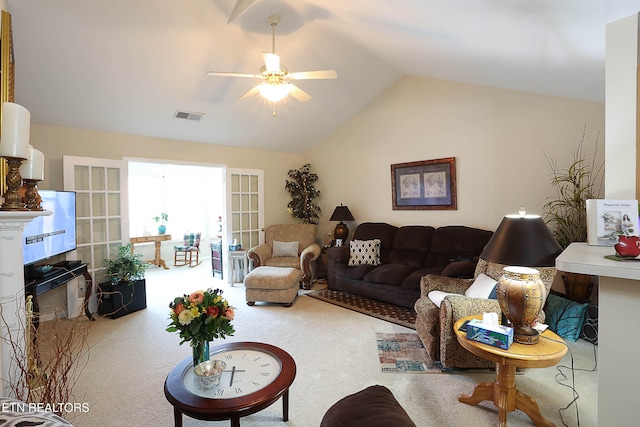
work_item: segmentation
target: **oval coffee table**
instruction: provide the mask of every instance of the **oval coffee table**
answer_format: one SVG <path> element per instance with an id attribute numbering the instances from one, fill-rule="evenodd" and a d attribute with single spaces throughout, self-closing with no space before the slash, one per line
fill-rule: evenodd
<path id="1" fill-rule="evenodd" d="M 551 427 L 555 425 L 543 417 L 534 398 L 516 389 L 516 368 L 542 368 L 556 365 L 567 352 L 567 346 L 560 337 L 548 329 L 541 333 L 539 343 L 531 345 L 513 343 L 508 350 L 502 349 L 468 339 L 466 333 L 459 329 L 463 322 L 475 318 L 481 318 L 481 316 L 468 316 L 456 322 L 454 326 L 458 342 L 466 349 L 476 355 L 496 363 L 496 380 L 492 383 L 477 383 L 472 395 L 460 394 L 458 401 L 471 405 L 476 405 L 485 400 L 492 401 L 498 409 L 500 427 L 507 427 L 507 413 L 518 409 L 527 414 L 534 424 L 539 427 Z"/>
<path id="2" fill-rule="evenodd" d="M 232 427 L 240 427 L 240 418 L 255 413 L 268 407 L 282 397 L 283 407 L 283 421 L 288 421 L 288 392 L 296 374 L 296 364 L 292 357 L 282 349 L 268 344 L 252 342 L 238 342 L 220 345 L 212 348 L 210 352 L 210 360 L 220 359 L 226 362 L 226 368 L 221 377 L 220 385 L 210 390 L 203 391 L 198 388 L 194 381 L 192 357 L 187 358 L 178 364 L 167 376 L 164 388 L 166 398 L 174 406 L 174 421 L 176 427 L 182 427 L 182 414 L 201 420 L 214 421 L 230 419 Z"/>

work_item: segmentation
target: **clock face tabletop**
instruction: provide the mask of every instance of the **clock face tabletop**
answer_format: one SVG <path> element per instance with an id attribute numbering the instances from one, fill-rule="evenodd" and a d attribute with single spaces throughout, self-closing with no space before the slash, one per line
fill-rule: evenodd
<path id="1" fill-rule="evenodd" d="M 210 360 L 222 360 L 227 365 L 220 379 L 219 385 L 209 390 L 200 390 L 195 381 L 191 356 L 178 364 L 168 375 L 164 385 L 165 396 L 177 411 L 197 419 L 208 420 L 222 420 L 242 417 L 259 411 L 271 405 L 287 392 L 296 375 L 295 361 L 286 351 L 268 344 L 253 342 L 239 342 L 235 343 L 227 343 L 213 347 L 210 352 Z"/>

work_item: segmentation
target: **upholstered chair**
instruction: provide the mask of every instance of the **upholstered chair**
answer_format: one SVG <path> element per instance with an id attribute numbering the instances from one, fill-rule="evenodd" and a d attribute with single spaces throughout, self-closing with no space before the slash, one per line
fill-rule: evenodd
<path id="1" fill-rule="evenodd" d="M 415 304 L 416 317 L 416 330 L 430 357 L 434 360 L 439 360 L 445 368 L 471 368 L 494 367 L 494 363 L 478 357 L 464 349 L 458 342 L 453 329 L 455 322 L 466 316 L 475 315 L 480 315 L 485 312 L 501 313 L 498 301 L 494 299 L 468 297 L 464 295 L 466 291 L 480 275 L 484 274 L 497 281 L 500 277 L 505 265 L 488 262 L 481 258 L 476 267 L 473 279 L 463 279 L 433 275 L 424 276 L 421 280 L 421 296 Z M 545 302 L 556 274 L 556 267 L 532 267 L 540 271 L 540 278 L 544 282 L 546 290 Z M 428 296 L 430 292 L 435 290 L 458 295 L 448 295 L 444 297 L 439 308 Z M 544 323 L 545 315 L 541 310 L 539 320 Z"/>
<path id="2" fill-rule="evenodd" d="M 262 266 L 297 268 L 302 271 L 302 287 L 309 290 L 315 273 L 315 262 L 320 255 L 321 249 L 316 242 L 318 230 L 317 226 L 313 224 L 281 224 L 268 226 L 265 231 L 265 242 L 248 250 L 247 256 L 252 260 L 254 268 Z"/>

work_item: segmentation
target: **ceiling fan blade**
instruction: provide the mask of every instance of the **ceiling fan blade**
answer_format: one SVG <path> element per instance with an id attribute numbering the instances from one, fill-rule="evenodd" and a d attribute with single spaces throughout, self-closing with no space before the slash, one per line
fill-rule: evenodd
<path id="1" fill-rule="evenodd" d="M 251 89 L 240 96 L 239 98 L 245 98 L 258 94 L 259 92 L 260 85 L 257 85 Z"/>
<path id="2" fill-rule="evenodd" d="M 267 53 L 263 53 L 263 57 L 266 69 L 270 73 L 280 73 L 281 69 L 280 68 L 280 58 L 278 55 L 271 53 Z"/>
<path id="3" fill-rule="evenodd" d="M 310 100 L 311 96 L 307 93 L 296 86 L 290 83 L 291 85 L 291 89 L 289 93 L 300 102 L 305 102 Z"/>
<path id="4" fill-rule="evenodd" d="M 242 73 L 228 72 L 209 71 L 205 74 L 212 76 L 234 77 L 258 78 L 262 78 L 264 76 L 259 75 Z"/>
<path id="5" fill-rule="evenodd" d="M 337 72 L 334 70 L 319 70 L 317 71 L 295 72 L 289 74 L 290 77 L 297 80 L 310 79 L 337 79 Z"/>
<path id="6" fill-rule="evenodd" d="M 232 11 L 228 21 L 227 24 L 228 24 L 236 18 L 256 1 L 257 0 L 237 0 L 237 1 Z"/>

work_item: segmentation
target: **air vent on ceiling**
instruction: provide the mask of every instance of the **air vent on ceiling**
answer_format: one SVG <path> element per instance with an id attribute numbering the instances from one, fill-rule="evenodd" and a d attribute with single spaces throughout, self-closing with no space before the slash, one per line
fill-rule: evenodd
<path id="1" fill-rule="evenodd" d="M 204 113 L 199 113 L 183 111 L 177 110 L 173 118 L 182 119 L 196 121 L 201 121 L 199 120 L 203 117 Z"/>

